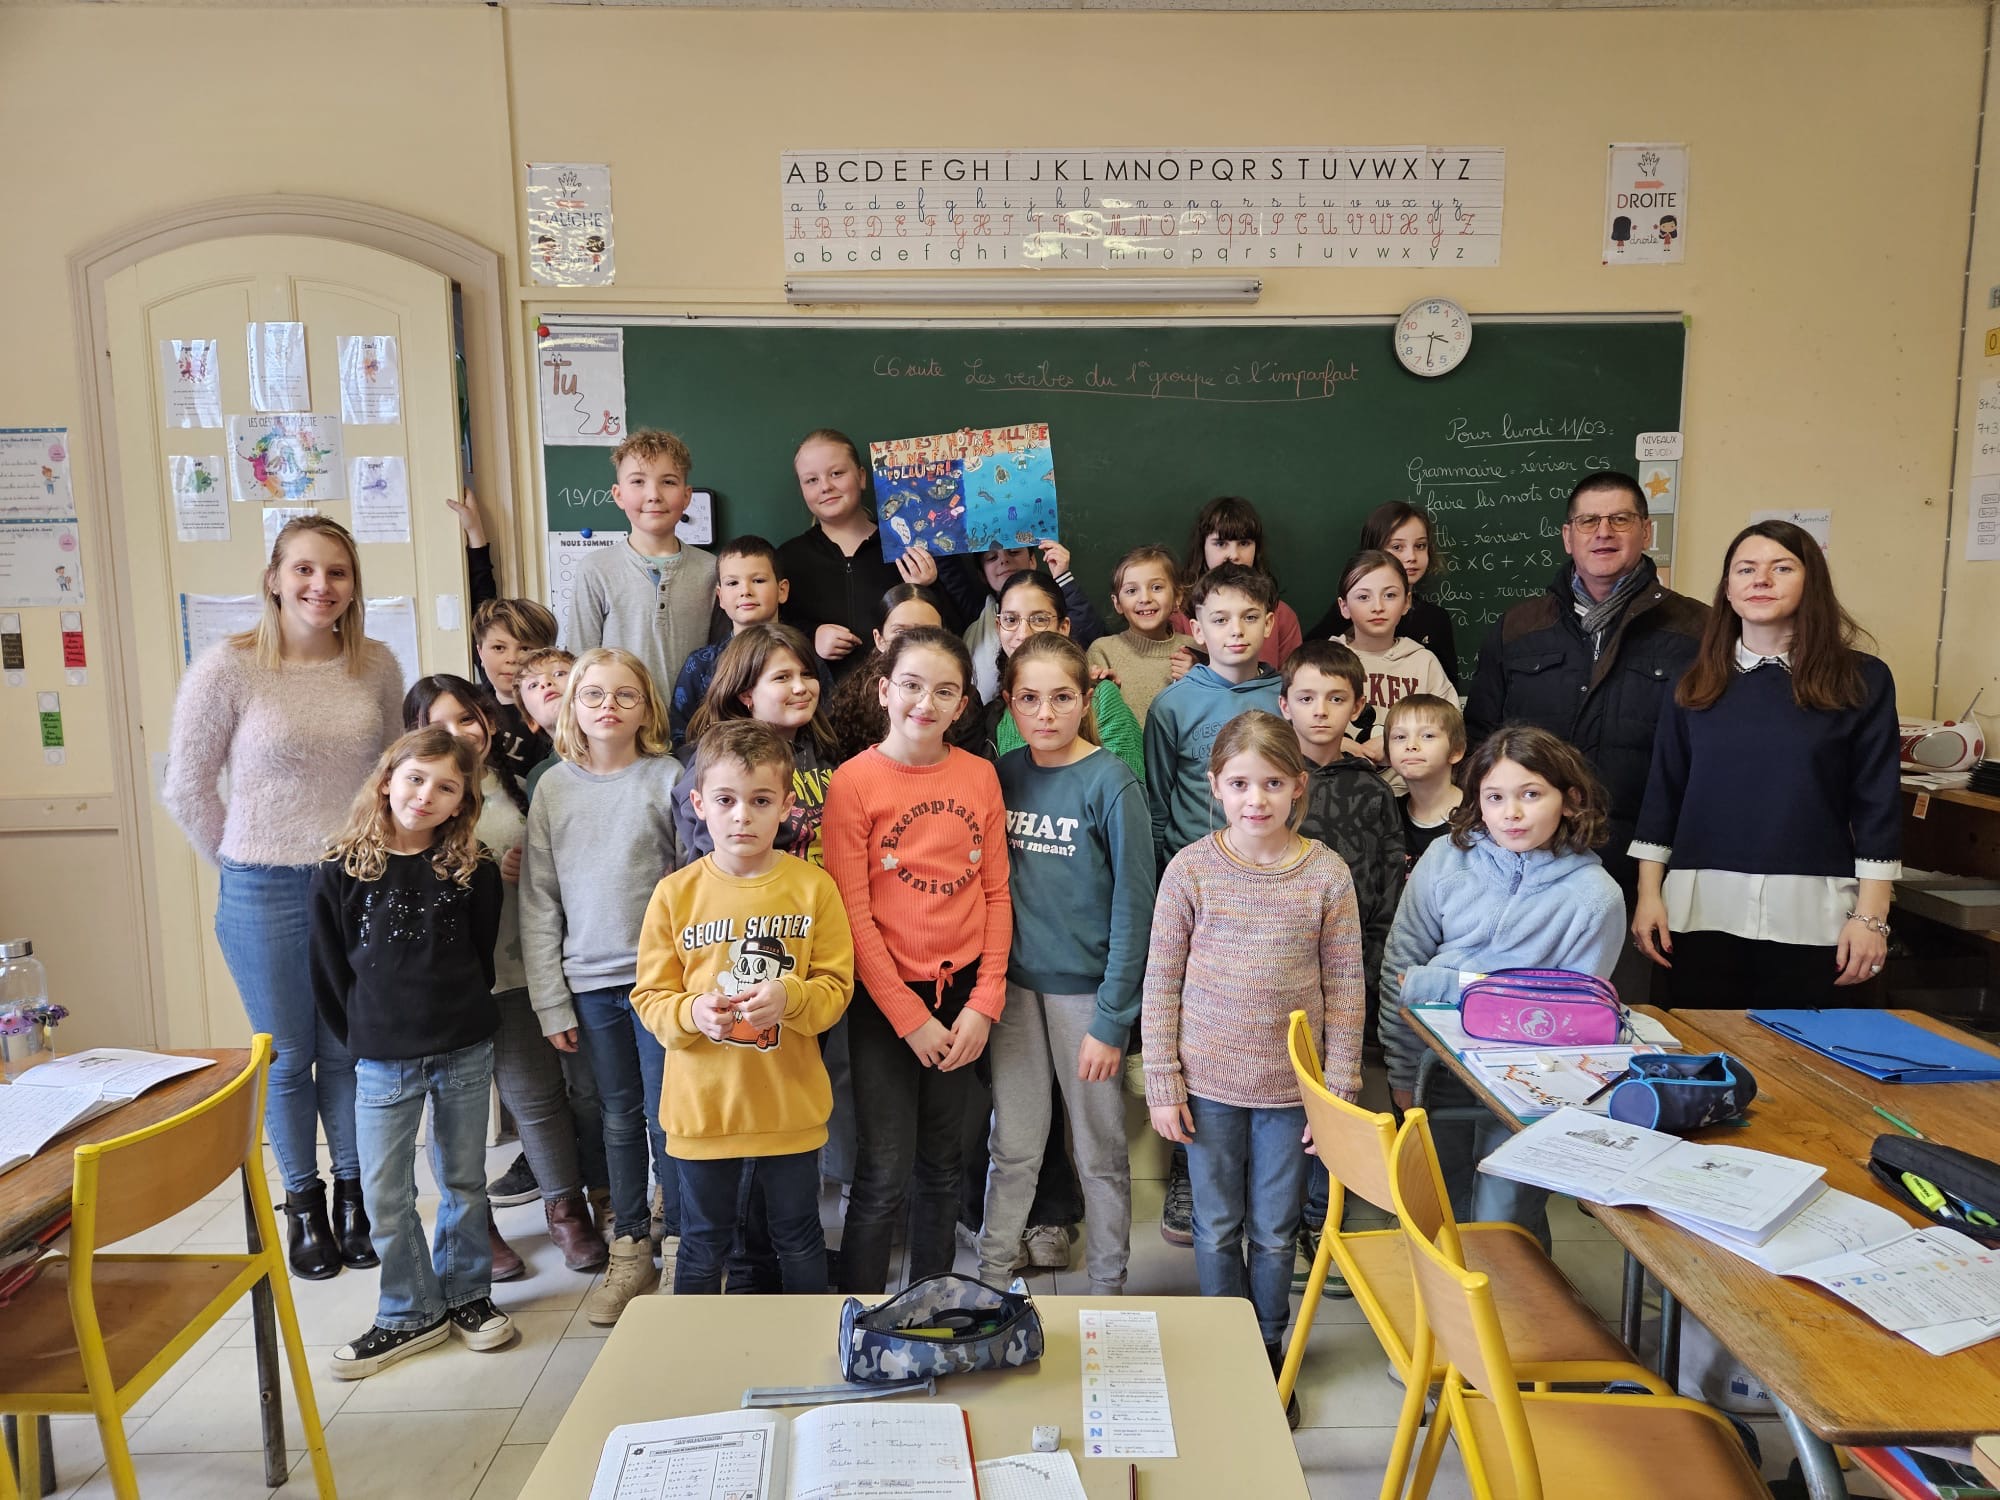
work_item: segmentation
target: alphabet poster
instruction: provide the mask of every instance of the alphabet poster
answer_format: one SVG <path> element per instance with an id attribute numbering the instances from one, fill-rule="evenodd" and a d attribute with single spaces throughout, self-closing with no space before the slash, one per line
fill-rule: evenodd
<path id="1" fill-rule="evenodd" d="M 1613 145 L 1609 149 L 1609 159 L 1603 264 L 1676 264 L 1684 260 L 1687 217 L 1688 147 L 1676 144 Z"/>
<path id="2" fill-rule="evenodd" d="M 544 444 L 616 447 L 625 437 L 626 404 L 622 346 L 624 332 L 619 328 L 550 328 L 538 341 L 537 371 Z"/>
<path id="3" fill-rule="evenodd" d="M 615 281 L 615 259 L 612 232 L 610 171 L 607 165 L 573 163 L 529 164 L 525 188 L 531 272 L 538 283 L 562 286 L 609 286 Z"/>

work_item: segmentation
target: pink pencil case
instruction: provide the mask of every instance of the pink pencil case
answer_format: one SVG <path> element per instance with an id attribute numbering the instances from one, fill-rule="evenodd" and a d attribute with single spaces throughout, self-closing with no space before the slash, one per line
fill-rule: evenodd
<path id="1" fill-rule="evenodd" d="M 1619 1041 L 1624 1016 L 1615 989 L 1605 980 L 1590 975 L 1555 969 L 1519 968 L 1496 971 L 1463 986 L 1459 1007 L 1461 1024 L 1469 1037 L 1489 1041 L 1513 1042 L 1533 1046 L 1603 1046 Z"/>

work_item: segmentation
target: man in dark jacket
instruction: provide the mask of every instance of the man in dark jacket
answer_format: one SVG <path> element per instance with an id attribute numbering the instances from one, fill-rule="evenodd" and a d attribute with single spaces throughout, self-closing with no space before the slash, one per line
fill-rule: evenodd
<path id="1" fill-rule="evenodd" d="M 1632 907 L 1637 870 L 1627 852 L 1644 796 L 1657 720 L 1676 682 L 1694 658 L 1709 612 L 1707 605 L 1664 587 L 1645 552 L 1653 537 L 1645 491 L 1630 475 L 1603 471 L 1585 477 L 1571 494 L 1561 535 L 1569 559 L 1544 596 L 1513 607 L 1493 626 L 1482 646 L 1464 715 L 1473 744 L 1505 723 L 1526 722 L 1556 733 L 1578 748 L 1604 784 L 1609 800 L 1610 837 L 1599 852 Z M 1644 970 L 1621 962 L 1619 978 L 1641 979 L 1637 992 L 1623 985 L 1630 1000 L 1644 1000 Z"/>

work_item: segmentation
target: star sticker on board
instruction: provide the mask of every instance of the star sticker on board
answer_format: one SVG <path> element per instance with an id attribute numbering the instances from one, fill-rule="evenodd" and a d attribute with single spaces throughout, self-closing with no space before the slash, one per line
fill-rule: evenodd
<path id="1" fill-rule="evenodd" d="M 1657 500 L 1672 487 L 1671 482 L 1664 473 L 1656 470 L 1648 477 L 1643 486 L 1647 491 L 1650 499 Z"/>
<path id="2" fill-rule="evenodd" d="M 897 856 L 892 853 L 883 856 L 881 862 L 883 868 L 887 871 L 895 870 L 899 864 Z"/>

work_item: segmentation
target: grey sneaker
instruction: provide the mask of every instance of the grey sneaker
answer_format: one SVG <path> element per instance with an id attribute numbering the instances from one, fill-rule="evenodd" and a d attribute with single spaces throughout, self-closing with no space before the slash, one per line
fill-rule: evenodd
<path id="1" fill-rule="evenodd" d="M 1074 1233 L 1067 1225 L 1035 1225 L 1028 1228 L 1023 1235 L 1023 1248 L 1028 1266 L 1040 1270 L 1065 1270 L 1069 1268 Z"/>
<path id="2" fill-rule="evenodd" d="M 620 1236 L 610 1245 L 608 1267 L 603 1279 L 584 1299 L 582 1309 L 588 1321 L 597 1326 L 614 1326 L 625 1308 L 633 1298 L 656 1291 L 660 1283 L 660 1272 L 654 1263 L 651 1242 L 644 1238 Z"/>
<path id="3" fill-rule="evenodd" d="M 1176 1152 L 1170 1160 L 1170 1170 L 1166 1187 L 1160 1231 L 1163 1239 L 1172 1245 L 1192 1246 L 1192 1193 L 1185 1160 Z"/>

